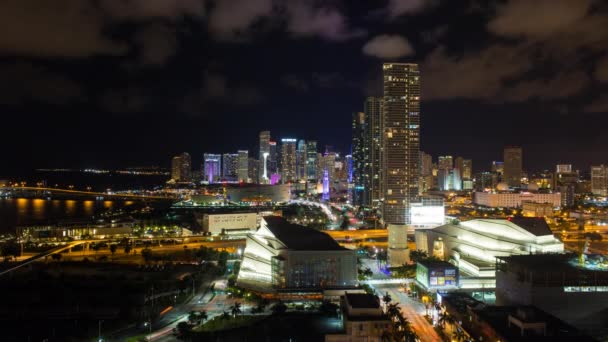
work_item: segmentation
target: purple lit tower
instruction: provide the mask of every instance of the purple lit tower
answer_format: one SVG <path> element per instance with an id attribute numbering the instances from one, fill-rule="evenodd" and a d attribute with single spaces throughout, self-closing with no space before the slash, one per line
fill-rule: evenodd
<path id="1" fill-rule="evenodd" d="M 329 201 L 330 197 L 329 179 L 328 170 L 324 168 L 323 184 L 322 201 Z"/>
<path id="2" fill-rule="evenodd" d="M 206 153 L 204 156 L 204 179 L 210 183 L 213 183 L 219 181 L 221 177 L 221 154 L 210 154 Z"/>

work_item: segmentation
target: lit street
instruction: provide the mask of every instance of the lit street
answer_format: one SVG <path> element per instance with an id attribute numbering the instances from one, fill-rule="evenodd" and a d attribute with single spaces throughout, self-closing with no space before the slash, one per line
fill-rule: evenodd
<path id="1" fill-rule="evenodd" d="M 398 302 L 404 316 L 408 319 L 416 333 L 418 334 L 422 342 L 432 342 L 441 341 L 441 340 L 431 324 L 426 319 L 424 316 L 426 312 L 425 305 L 407 296 L 406 292 L 398 292 L 400 285 L 375 285 L 374 287 L 380 297 L 387 293 L 391 296 L 393 302 Z"/>

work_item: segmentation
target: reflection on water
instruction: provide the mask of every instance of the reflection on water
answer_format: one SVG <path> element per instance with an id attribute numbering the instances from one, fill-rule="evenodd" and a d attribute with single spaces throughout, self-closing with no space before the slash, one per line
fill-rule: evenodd
<path id="1" fill-rule="evenodd" d="M 117 201 L 69 200 L 55 200 L 35 199 L 18 198 L 16 199 L 0 199 L 0 234 L 10 232 L 14 232 L 17 225 L 41 224 L 45 224 L 64 219 L 86 219 L 94 215 L 105 211 L 109 209 L 117 209 L 127 207 L 136 204 L 136 202 L 130 201 Z"/>

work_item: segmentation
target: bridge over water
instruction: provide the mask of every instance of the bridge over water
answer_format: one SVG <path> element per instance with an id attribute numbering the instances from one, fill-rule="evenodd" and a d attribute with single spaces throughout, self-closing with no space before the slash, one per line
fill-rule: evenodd
<path id="1" fill-rule="evenodd" d="M 6 186 L 4 187 L 0 187 L 0 193 L 11 196 L 17 196 L 50 197 L 54 195 L 82 197 L 90 197 L 108 199 L 144 200 L 175 200 L 176 196 L 140 193 L 120 192 L 100 192 L 58 188 L 38 187 L 16 186 Z"/>

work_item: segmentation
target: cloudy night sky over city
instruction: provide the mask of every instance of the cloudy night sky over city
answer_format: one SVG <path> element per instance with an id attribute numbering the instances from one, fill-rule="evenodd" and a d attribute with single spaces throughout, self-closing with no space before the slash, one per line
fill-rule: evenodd
<path id="1" fill-rule="evenodd" d="M 449 154 L 473 158 L 475 170 L 489 169 L 491 160 L 501 160 L 503 145 L 522 145 L 525 170 L 552 168 L 555 163 L 570 163 L 586 172 L 592 163 L 606 163 L 608 144 L 608 2 L 588 0 L 512 0 L 504 1 L 404 0 L 374 1 L 238 0 L 228 1 L 182 0 L 5 0 L 0 2 L 0 73 L 2 77 L 0 96 L 4 160 L 1 172 L 9 174 L 47 167 L 122 167 L 156 165 L 168 167 L 172 156 L 186 150 L 198 166 L 204 152 L 224 153 L 244 149 L 255 150 L 259 131 L 270 130 L 274 138 L 291 137 L 315 140 L 347 153 L 351 144 L 351 113 L 363 110 L 365 96 L 382 94 L 382 63 L 389 61 L 420 63 L 422 87 L 421 149 L 435 156 Z"/>

